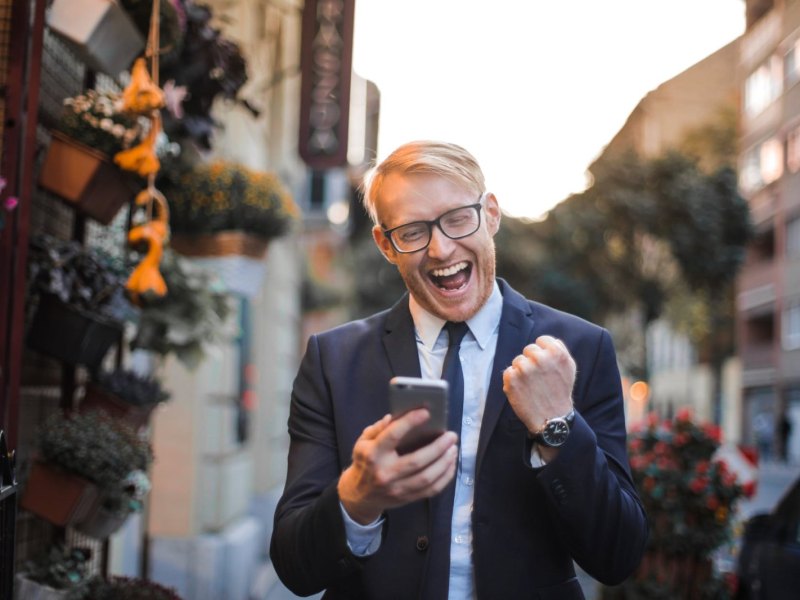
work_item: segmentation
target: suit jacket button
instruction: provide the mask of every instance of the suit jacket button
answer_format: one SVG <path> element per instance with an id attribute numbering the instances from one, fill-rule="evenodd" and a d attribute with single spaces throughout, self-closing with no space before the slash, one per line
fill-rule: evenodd
<path id="1" fill-rule="evenodd" d="M 416 541 L 416 546 L 417 550 L 421 551 L 425 551 L 428 547 L 429 543 L 428 537 L 423 535 L 418 537 Z"/>

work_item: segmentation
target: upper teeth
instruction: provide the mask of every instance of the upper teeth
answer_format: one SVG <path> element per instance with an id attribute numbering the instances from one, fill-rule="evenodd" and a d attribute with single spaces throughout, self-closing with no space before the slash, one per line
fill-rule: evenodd
<path id="1" fill-rule="evenodd" d="M 467 268 L 468 264 L 466 261 L 463 261 L 446 268 L 436 269 L 432 271 L 432 275 L 436 277 L 444 277 L 453 275 L 462 270 Z"/>

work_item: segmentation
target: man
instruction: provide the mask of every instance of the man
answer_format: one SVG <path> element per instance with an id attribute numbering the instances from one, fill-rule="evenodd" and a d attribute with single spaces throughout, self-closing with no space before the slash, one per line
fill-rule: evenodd
<path id="1" fill-rule="evenodd" d="M 610 585 L 623 581 L 639 563 L 647 535 L 646 519 L 629 473 L 620 379 L 612 343 L 606 330 L 524 298 L 495 276 L 494 237 L 502 217 L 496 196 L 485 191 L 484 177 L 474 157 L 454 144 L 423 141 L 402 145 L 366 176 L 364 203 L 374 222 L 373 237 L 383 256 L 397 267 L 409 291 L 392 309 L 311 337 L 294 385 L 289 425 L 291 442 L 285 490 L 276 510 L 270 556 L 283 583 L 302 596 L 327 589 L 326 598 L 470 599 L 583 598 L 572 560 L 595 578 Z M 418 450 L 400 455 L 395 448 L 403 436 L 430 416 L 423 408 L 394 419 L 388 416 L 387 385 L 392 376 L 441 377 L 448 341 L 447 322 L 469 326 L 459 350 L 463 396 L 461 431 L 448 431 Z"/>

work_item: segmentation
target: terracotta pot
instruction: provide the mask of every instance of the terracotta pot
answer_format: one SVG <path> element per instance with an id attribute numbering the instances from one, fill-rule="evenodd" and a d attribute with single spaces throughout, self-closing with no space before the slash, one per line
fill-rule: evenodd
<path id="1" fill-rule="evenodd" d="M 81 212 L 103 224 L 109 224 L 123 206 L 129 203 L 137 192 L 143 187 L 143 183 L 134 175 L 118 168 L 104 155 L 58 132 L 54 132 L 39 177 L 39 186 L 55 194 Z"/>
<path id="2" fill-rule="evenodd" d="M 79 410 L 83 412 L 89 410 L 99 409 L 118 419 L 125 421 L 133 427 L 138 429 L 147 425 L 151 414 L 157 403 L 148 405 L 133 405 L 93 383 L 87 383 L 85 387 L 85 394 L 79 405 Z"/>
<path id="3" fill-rule="evenodd" d="M 99 490 L 94 484 L 83 478 L 58 469 L 40 461 L 33 462 L 20 502 L 20 507 L 39 516 L 56 525 L 62 527 L 86 518 L 92 511 L 99 498 Z"/>
<path id="4" fill-rule="evenodd" d="M 241 231 L 222 231 L 211 234 L 200 234 L 194 235 L 179 233 L 175 233 L 171 236 L 170 245 L 177 252 L 185 256 L 194 257 L 217 257 L 233 255 L 239 255 L 257 259 L 264 259 L 270 241 Z"/>
<path id="5" fill-rule="evenodd" d="M 118 322 L 87 313 L 62 302 L 55 295 L 45 294 L 40 296 L 39 303 L 29 329 L 26 342 L 31 349 L 72 365 L 83 365 L 92 370 L 96 370 L 112 345 L 120 340 L 124 326 Z"/>
<path id="6" fill-rule="evenodd" d="M 47 23 L 51 30 L 59 34 L 71 49 L 92 68 L 116 76 L 123 70 L 128 68 L 144 48 L 144 39 L 128 14 L 118 3 L 112 0 L 54 0 L 48 10 Z"/>

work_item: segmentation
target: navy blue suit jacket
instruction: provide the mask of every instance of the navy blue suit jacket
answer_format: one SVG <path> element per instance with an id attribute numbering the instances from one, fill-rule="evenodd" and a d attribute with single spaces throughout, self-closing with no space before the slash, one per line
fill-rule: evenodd
<path id="1" fill-rule="evenodd" d="M 498 279 L 504 299 L 498 342 L 479 440 L 473 510 L 473 566 L 479 599 L 583 598 L 574 570 L 573 559 L 595 579 L 612 585 L 622 581 L 638 566 L 647 536 L 646 519 L 629 472 L 620 377 L 611 338 L 606 330 L 523 297 Z M 450 553 L 447 544 L 432 544 L 429 499 L 387 511 L 380 549 L 371 557 L 357 558 L 348 549 L 336 486 L 341 473 L 351 462 L 352 447 L 364 428 L 389 412 L 387 392 L 390 377 L 421 375 L 413 325 L 406 296 L 391 309 L 311 337 L 294 384 L 289 422 L 290 446 L 286 485 L 276 510 L 270 555 L 281 580 L 295 593 L 306 596 L 327 589 L 326 598 L 425 599 L 437 600 L 446 597 L 448 574 L 426 569 L 432 553 Z M 578 365 L 573 397 L 577 415 L 570 436 L 555 460 L 542 469 L 530 468 L 526 428 L 513 412 L 502 390 L 502 372 L 526 345 L 545 334 L 562 339 Z"/>

